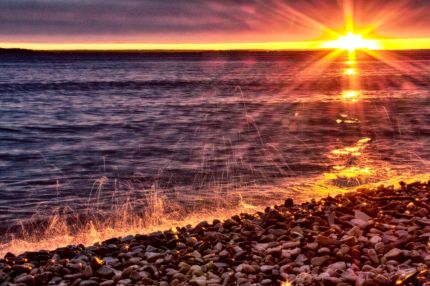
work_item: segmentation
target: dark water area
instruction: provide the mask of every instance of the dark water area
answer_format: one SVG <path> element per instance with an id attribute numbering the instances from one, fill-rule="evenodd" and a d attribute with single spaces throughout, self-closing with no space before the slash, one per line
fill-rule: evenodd
<path id="1" fill-rule="evenodd" d="M 123 199 L 139 200 L 147 189 L 156 188 L 168 194 L 175 193 L 175 201 L 209 197 L 214 188 L 221 188 L 225 193 L 240 189 L 244 194 L 251 189 L 314 182 L 342 188 L 354 188 L 366 183 L 382 181 L 400 175 L 410 176 L 428 173 L 430 168 L 430 51 L 379 53 L 380 58 L 360 55 L 354 64 L 344 54 L 327 61 L 328 52 L 154 53 L 26 53 L 12 52 L 0 54 L 0 225 L 8 226 L 39 213 L 49 213 L 53 208 L 66 206 L 78 212 L 89 207 L 108 209 Z M 301 196 L 307 196 L 303 187 Z"/>

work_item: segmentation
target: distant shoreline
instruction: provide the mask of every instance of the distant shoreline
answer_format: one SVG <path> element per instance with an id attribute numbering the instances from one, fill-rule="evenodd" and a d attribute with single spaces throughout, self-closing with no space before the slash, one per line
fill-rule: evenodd
<path id="1" fill-rule="evenodd" d="M 74 53 L 97 54 L 103 53 L 106 54 L 161 54 L 165 53 L 170 54 L 174 53 L 191 54 L 225 54 L 248 53 L 301 53 L 327 53 L 333 51 L 333 49 L 322 49 L 282 50 L 275 50 L 253 49 L 248 50 L 246 49 L 218 50 L 168 50 L 164 49 L 154 50 L 137 49 L 131 50 L 123 49 L 125 50 L 98 50 L 88 49 L 66 50 L 37 50 L 31 49 L 9 48 L 0 48 L 0 54 L 11 53 L 23 53 L 30 54 L 41 53 L 64 54 Z M 430 49 L 412 49 L 408 50 L 378 50 L 376 51 L 384 53 L 389 52 L 401 53 L 430 51 Z"/>

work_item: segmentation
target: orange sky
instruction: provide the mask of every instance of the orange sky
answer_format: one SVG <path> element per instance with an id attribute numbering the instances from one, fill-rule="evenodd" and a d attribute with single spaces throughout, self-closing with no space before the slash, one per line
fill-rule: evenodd
<path id="1" fill-rule="evenodd" d="M 289 0 L 218 0 L 197 1 L 179 0 L 174 1 L 134 0 L 94 0 L 90 1 L 80 0 L 71 1 L 61 0 L 54 1 L 34 0 L 6 0 L 0 2 L 0 48 L 24 48 L 42 50 L 130 50 L 138 49 L 163 50 L 220 50 L 243 49 L 291 50 L 316 49 L 323 47 L 326 41 L 332 40 L 352 29 L 370 39 L 377 39 L 380 49 L 430 49 L 430 1 L 426 0 L 318 0 L 297 1 Z"/>

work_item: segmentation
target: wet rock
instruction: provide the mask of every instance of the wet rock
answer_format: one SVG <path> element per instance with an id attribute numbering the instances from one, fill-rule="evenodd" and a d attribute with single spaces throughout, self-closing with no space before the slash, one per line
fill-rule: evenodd
<path id="1" fill-rule="evenodd" d="M 15 273 L 19 274 L 21 273 L 25 273 L 29 274 L 32 269 L 31 265 L 27 264 L 24 264 L 20 265 L 15 265 L 12 267 L 12 271 Z"/>
<path id="2" fill-rule="evenodd" d="M 290 208 L 288 207 L 292 207 L 294 206 L 294 202 L 293 199 L 289 198 L 285 200 L 284 205 L 284 206 Z"/>
<path id="3" fill-rule="evenodd" d="M 105 278 L 111 278 L 114 274 L 114 273 L 113 269 L 107 266 L 102 266 L 101 268 L 96 271 L 97 275 L 102 277 Z"/>
<path id="4" fill-rule="evenodd" d="M 86 266 L 83 272 L 83 276 L 88 278 L 92 276 L 93 276 L 93 270 L 90 266 Z"/>
<path id="5" fill-rule="evenodd" d="M 104 262 L 103 260 L 98 257 L 93 257 L 91 260 L 90 264 L 92 268 L 96 270 L 103 266 Z"/>

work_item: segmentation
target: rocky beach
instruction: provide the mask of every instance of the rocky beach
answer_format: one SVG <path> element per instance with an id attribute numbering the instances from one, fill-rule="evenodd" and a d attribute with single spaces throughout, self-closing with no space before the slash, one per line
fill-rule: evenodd
<path id="1" fill-rule="evenodd" d="M 359 189 L 355 192 L 296 205 L 290 198 L 282 205 L 267 208 L 264 212 L 237 215 L 225 221 L 202 222 L 195 226 L 187 226 L 146 235 L 138 235 L 111 239 L 92 246 L 76 245 L 49 251 L 27 252 L 17 256 L 9 252 L 0 262 L 0 285 L 34 286 L 39 285 L 105 286 L 120 285 L 190 285 L 198 286 L 233 285 L 333 285 L 341 286 L 352 285 L 430 285 L 430 243 L 430 181 L 426 183 L 419 182 L 408 184 L 401 182 L 399 187 L 379 187 L 375 189 Z"/>

